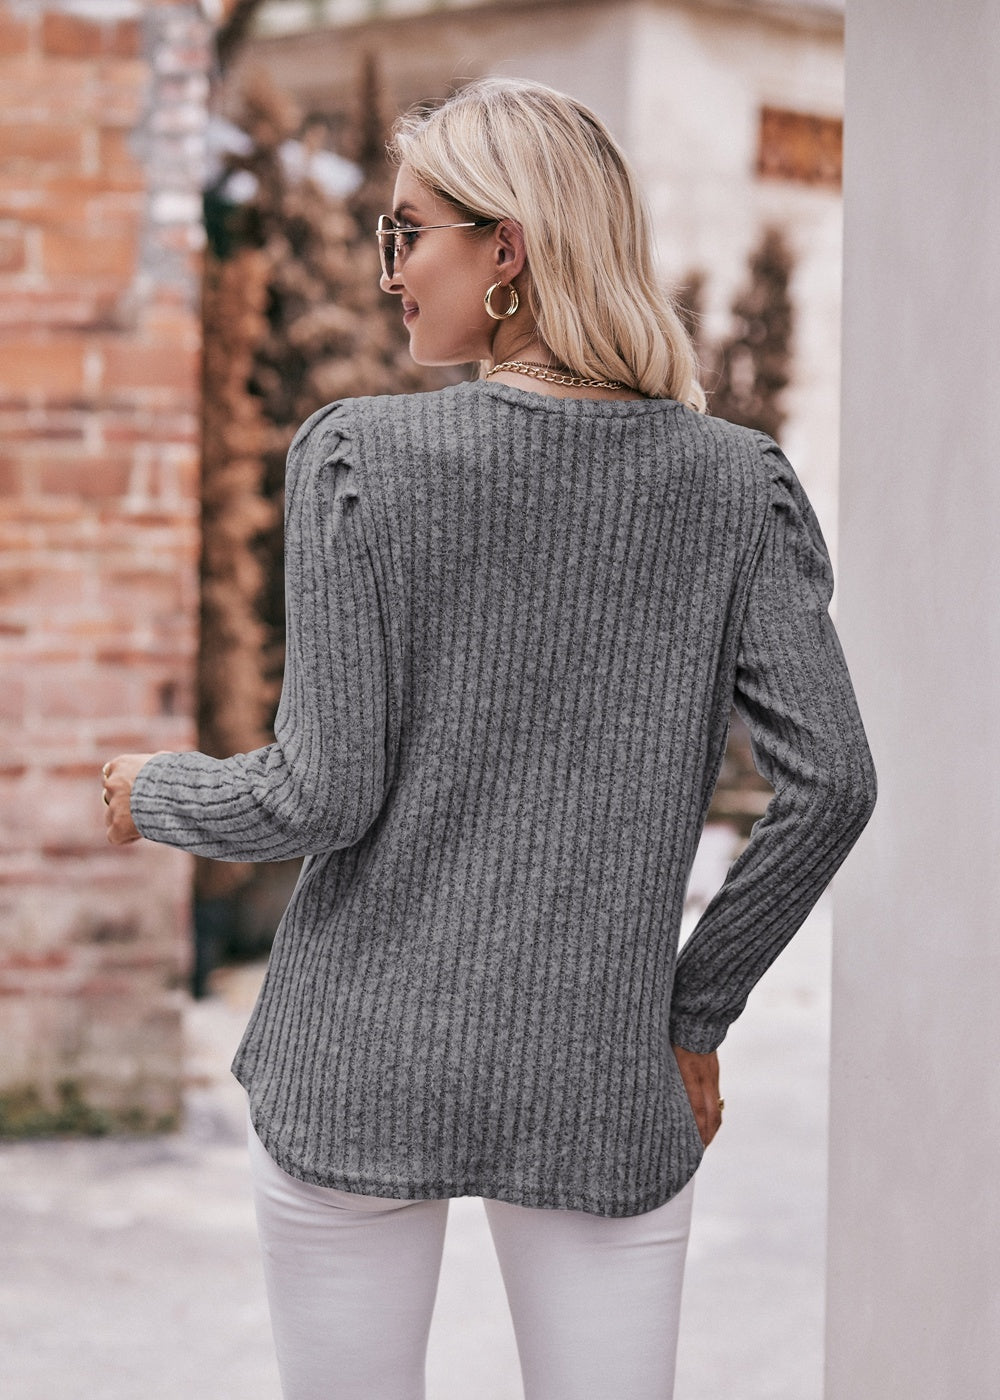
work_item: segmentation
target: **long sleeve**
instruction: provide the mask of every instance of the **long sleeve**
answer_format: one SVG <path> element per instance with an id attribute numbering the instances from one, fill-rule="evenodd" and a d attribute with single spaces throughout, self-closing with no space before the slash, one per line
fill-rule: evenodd
<path id="1" fill-rule="evenodd" d="M 740 634 L 734 702 L 749 728 L 756 767 L 776 791 L 763 816 L 679 956 L 671 1004 L 670 1041 L 702 1054 L 715 1049 L 744 1007 L 749 992 L 800 926 L 867 823 L 875 801 L 875 772 L 846 665 L 828 611 L 833 585 L 832 571 L 818 522 L 789 463 L 771 439 L 761 434 L 765 464 L 771 471 L 771 503 Z"/>
<path id="2" fill-rule="evenodd" d="M 263 748 L 221 760 L 199 753 L 160 755 L 146 762 L 131 791 L 133 820 L 143 836 L 215 859 L 269 861 L 349 846 L 359 840 L 381 809 L 387 780 L 386 739 L 388 663 L 377 569 L 371 557 L 372 533 L 363 488 L 359 488 L 342 406 L 332 404 L 304 423 L 289 450 L 285 501 L 286 657 L 283 687 L 275 724 L 275 742 Z"/>

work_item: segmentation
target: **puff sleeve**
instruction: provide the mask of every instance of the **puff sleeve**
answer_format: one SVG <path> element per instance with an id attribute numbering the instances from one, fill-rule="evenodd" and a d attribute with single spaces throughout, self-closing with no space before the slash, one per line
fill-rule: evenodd
<path id="1" fill-rule="evenodd" d="M 348 846 L 358 841 L 379 813 L 387 785 L 386 730 L 388 669 L 378 571 L 372 558 L 372 532 L 352 453 L 345 408 L 335 403 L 313 415 L 299 430 L 288 452 L 285 505 L 286 662 L 273 743 L 255 751 L 219 760 L 198 752 L 159 755 L 147 761 L 135 779 L 131 799 L 133 820 L 144 837 L 221 860 L 274 861 Z"/>
<path id="2" fill-rule="evenodd" d="M 828 610 L 833 588 L 832 568 L 817 519 L 788 460 L 772 440 L 759 433 L 771 499 L 742 621 L 733 702 L 749 728 L 756 767 L 775 792 L 744 849 L 679 955 L 671 1004 L 671 1042 L 701 1054 L 715 1050 L 744 1007 L 750 991 L 802 923 L 869 820 L 876 796 L 875 771 L 847 668 Z"/>

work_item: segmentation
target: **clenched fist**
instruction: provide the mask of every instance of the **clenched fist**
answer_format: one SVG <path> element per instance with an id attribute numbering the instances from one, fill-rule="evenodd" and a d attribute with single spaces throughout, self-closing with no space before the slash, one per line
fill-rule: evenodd
<path id="1" fill-rule="evenodd" d="M 111 759 L 102 769 L 106 815 L 107 838 L 111 844 L 123 845 L 142 839 L 131 817 L 130 803 L 132 784 L 138 772 L 154 754 L 124 754 Z"/>

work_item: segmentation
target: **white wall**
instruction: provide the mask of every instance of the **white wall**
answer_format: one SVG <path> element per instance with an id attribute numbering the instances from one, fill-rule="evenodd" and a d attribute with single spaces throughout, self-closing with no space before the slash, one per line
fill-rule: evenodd
<path id="1" fill-rule="evenodd" d="M 760 106 L 766 104 L 835 117 L 843 111 L 842 32 L 836 14 L 814 15 L 812 6 L 789 6 L 783 15 L 701 3 L 624 2 L 473 7 L 279 38 L 249 46 L 242 61 L 247 67 L 262 62 L 309 106 L 323 108 L 332 93 L 352 88 L 362 52 L 376 52 L 390 102 L 401 105 L 444 92 L 454 80 L 487 73 L 536 79 L 571 92 L 600 113 L 634 160 L 655 217 L 663 271 L 674 282 L 696 269 L 706 272 L 706 332 L 714 340 L 730 331 L 730 304 L 747 278 L 747 261 L 768 221 L 782 226 L 796 259 L 791 291 L 796 311 L 793 378 L 784 398 L 788 416 L 782 442 L 808 489 L 836 560 L 839 371 L 841 198 L 838 191 L 758 178 L 755 170 Z"/>
<path id="2" fill-rule="evenodd" d="M 651 200 L 665 271 L 674 279 L 697 267 L 707 272 L 706 331 L 714 341 L 730 332 L 730 304 L 746 283 L 749 259 L 768 223 L 781 227 L 795 258 L 791 294 L 795 310 L 792 379 L 783 399 L 788 416 L 782 435 L 783 445 L 809 492 L 836 562 L 837 482 L 839 444 L 840 274 L 842 209 L 839 191 L 758 177 L 756 167 L 760 108 L 767 105 L 835 117 L 843 111 L 842 36 L 836 26 L 812 27 L 700 7 L 649 5 L 636 7 L 632 40 L 630 124 L 624 140 Z"/>
<path id="3" fill-rule="evenodd" d="M 1000 736 L 995 688 L 1000 672 L 1000 256 L 1000 26 L 993 1 L 854 0 L 848 15 L 846 237 L 840 625 L 880 773 L 880 804 L 871 825 L 839 879 L 835 906 L 828 1305 L 828 1400 L 984 1400 L 1000 1394 Z"/>

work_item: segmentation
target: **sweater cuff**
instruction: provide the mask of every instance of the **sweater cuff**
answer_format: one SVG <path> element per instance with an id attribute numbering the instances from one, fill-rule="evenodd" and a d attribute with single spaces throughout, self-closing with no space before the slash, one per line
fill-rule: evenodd
<path id="1" fill-rule="evenodd" d="M 694 1053 L 707 1054 L 718 1049 L 725 1037 L 729 1027 L 727 1023 L 711 1023 L 692 1017 L 677 1016 L 670 1019 L 669 1034 L 671 1044 Z"/>
<path id="2" fill-rule="evenodd" d="M 144 763 L 133 782 L 130 795 L 130 809 L 133 823 L 142 836 L 150 840 L 164 842 L 165 836 L 163 828 L 157 824 L 153 807 L 160 790 L 158 786 L 158 774 L 163 777 L 162 770 L 170 765 L 171 761 L 182 756 L 176 752 L 155 754 Z M 169 845 L 169 837 L 165 837 Z"/>

